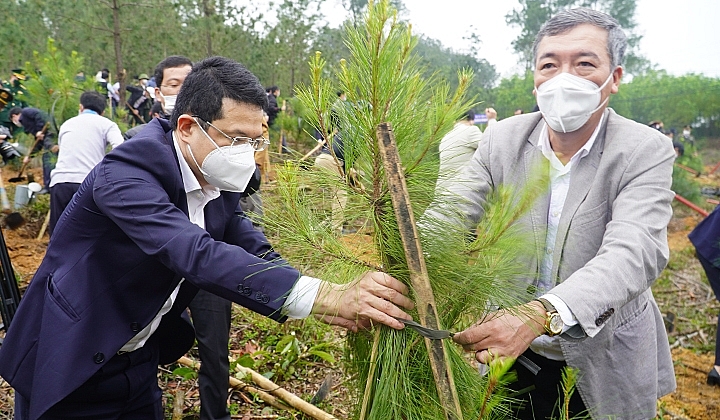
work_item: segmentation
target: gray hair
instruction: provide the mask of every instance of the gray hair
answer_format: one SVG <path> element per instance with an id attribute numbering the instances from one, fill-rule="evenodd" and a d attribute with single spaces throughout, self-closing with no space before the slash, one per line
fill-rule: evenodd
<path id="1" fill-rule="evenodd" d="M 618 21 L 611 16 L 605 13 L 587 8 L 574 8 L 576 9 L 563 10 L 548 20 L 541 28 L 538 33 L 533 45 L 533 63 L 537 62 L 537 52 L 540 41 L 547 36 L 554 36 L 565 33 L 582 24 L 590 24 L 606 30 L 608 34 L 607 44 L 607 48 L 611 61 L 612 68 L 622 65 L 627 47 L 627 38 Z"/>

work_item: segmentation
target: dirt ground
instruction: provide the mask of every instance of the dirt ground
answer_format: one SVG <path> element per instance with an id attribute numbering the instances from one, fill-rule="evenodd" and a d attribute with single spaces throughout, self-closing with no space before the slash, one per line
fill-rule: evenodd
<path id="1" fill-rule="evenodd" d="M 676 346 L 672 349 L 678 386 L 675 392 L 661 399 L 659 403 L 660 413 L 659 419 L 720 420 L 720 387 L 711 387 L 705 384 L 707 373 L 713 364 L 712 346 L 714 330 L 709 334 L 700 329 L 700 337 L 696 332 L 694 340 L 702 339 L 707 345 L 701 351 L 684 348 L 689 341 Z M 49 239 L 46 234 L 38 240 L 37 236 L 42 224 L 42 218 L 38 218 L 15 230 L 11 230 L 4 226 L 2 230 L 14 269 L 22 280 L 21 287 L 26 285 L 41 262 Z M 686 252 L 691 245 L 687 239 L 687 233 L 702 219 L 699 215 L 686 211 L 681 216 L 674 218 L 669 227 L 669 240 L 672 252 Z M 326 372 L 315 372 L 309 382 L 296 382 L 297 389 L 290 388 L 291 384 L 286 384 L 287 389 L 300 395 L 307 394 L 307 389 L 316 389 L 326 377 Z M 0 419 L 9 417 L 1 415 L 9 413 L 10 393 L 8 385 L 0 380 Z M 678 276 L 688 277 L 695 288 L 700 282 L 700 268 L 697 263 L 680 271 Z M 682 299 L 663 300 L 658 298 L 663 312 L 686 304 Z M 14 187 L 7 180 L 17 174 L 4 167 L 2 174 L 6 187 L 11 193 Z M 351 241 L 357 244 L 359 253 L 365 252 L 365 238 L 358 237 Z M 716 306 L 707 309 L 710 318 L 716 317 L 718 305 L 712 296 L 708 301 Z M 720 185 L 719 176 L 704 180 L 715 185 Z M 196 398 L 197 389 L 190 389 L 186 398 Z M 31 170 L 37 177 L 41 176 L 38 170 Z M 343 395 L 335 395 L 335 399 L 342 399 Z M 234 328 L 241 330 L 245 327 L 241 325 Z M 336 383 L 341 382 L 343 378 L 336 378 Z M 333 414 L 342 416 L 343 411 Z M 685 296 L 682 292 L 676 296 Z"/>

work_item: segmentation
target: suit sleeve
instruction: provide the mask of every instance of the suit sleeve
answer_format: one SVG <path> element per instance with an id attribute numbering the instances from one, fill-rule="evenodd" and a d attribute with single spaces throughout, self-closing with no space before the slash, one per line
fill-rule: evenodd
<path id="1" fill-rule="evenodd" d="M 149 159 L 145 165 L 130 161 L 123 153 L 114 153 L 108 156 L 99 171 L 93 187 L 93 196 L 98 207 L 145 253 L 156 258 L 163 264 L 196 286 L 235 302 L 261 314 L 278 320 L 282 319 L 280 310 L 288 293 L 300 276 L 294 268 L 277 264 L 253 255 L 270 248 L 253 236 L 241 241 L 239 237 L 250 233 L 242 222 L 236 227 L 229 243 L 214 240 L 205 230 L 190 222 L 186 214 L 173 203 L 163 184 L 177 169 L 175 164 Z M 248 244 L 249 249 L 240 248 L 239 243 Z"/>

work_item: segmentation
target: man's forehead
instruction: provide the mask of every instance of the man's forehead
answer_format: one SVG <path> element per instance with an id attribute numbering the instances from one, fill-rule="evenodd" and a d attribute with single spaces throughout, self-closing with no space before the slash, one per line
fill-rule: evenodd
<path id="1" fill-rule="evenodd" d="M 607 49 L 608 33 L 606 29 L 590 24 L 581 24 L 561 33 L 545 36 L 538 42 L 536 54 L 538 59 L 550 54 L 554 54 L 570 52 L 578 53 L 582 51 L 584 55 L 592 53 L 602 58 L 609 58 L 609 53 Z"/>
<path id="2" fill-rule="evenodd" d="M 170 67 L 163 70 L 164 81 L 177 81 L 182 82 L 187 76 L 191 72 L 191 68 L 188 64 L 180 67 Z"/>

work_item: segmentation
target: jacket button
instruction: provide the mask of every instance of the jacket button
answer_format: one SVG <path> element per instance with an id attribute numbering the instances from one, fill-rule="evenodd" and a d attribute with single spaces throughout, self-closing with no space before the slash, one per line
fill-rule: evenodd
<path id="1" fill-rule="evenodd" d="M 140 330 L 139 325 L 137 322 L 132 322 L 130 325 L 130 327 L 132 331 L 137 333 Z"/>
<path id="2" fill-rule="evenodd" d="M 261 292 L 258 292 L 256 295 L 256 300 L 261 303 L 266 304 L 269 302 L 269 297 L 268 295 Z"/>
<path id="3" fill-rule="evenodd" d="M 105 361 L 105 357 L 103 353 L 102 352 L 98 352 L 94 354 L 93 359 L 96 364 L 99 364 L 104 362 Z"/>
<path id="4" fill-rule="evenodd" d="M 241 293 L 242 295 L 247 296 L 249 297 L 252 293 L 252 289 L 248 287 L 243 287 L 243 289 Z"/>

